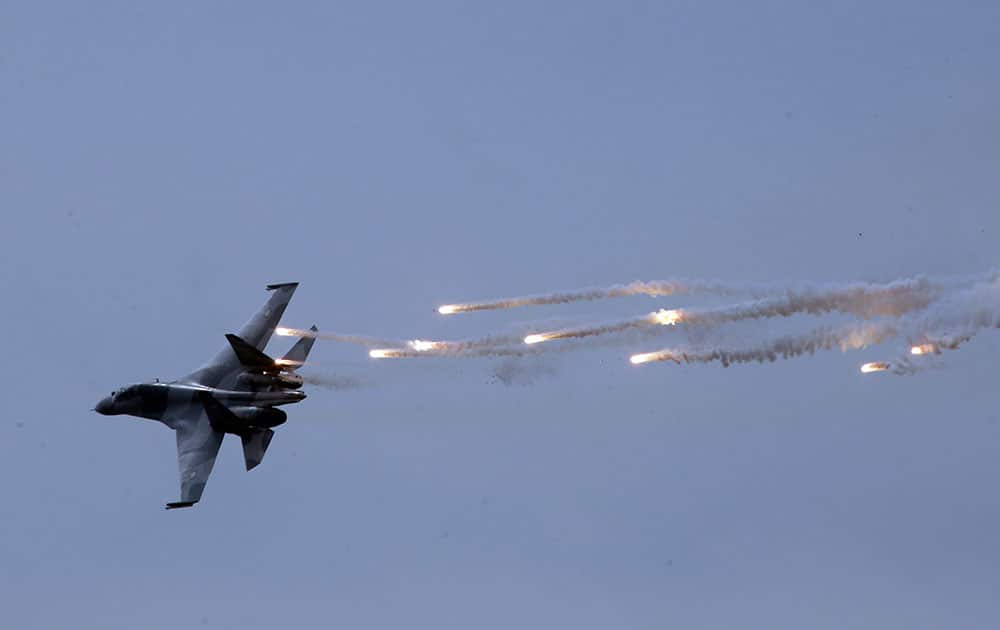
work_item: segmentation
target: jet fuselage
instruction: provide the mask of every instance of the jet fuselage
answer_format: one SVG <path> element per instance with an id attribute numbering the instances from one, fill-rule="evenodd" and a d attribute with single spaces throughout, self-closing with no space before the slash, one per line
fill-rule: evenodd
<path id="1" fill-rule="evenodd" d="M 179 416 L 191 409 L 201 407 L 200 396 L 206 392 L 221 403 L 229 407 L 271 407 L 299 402 L 305 398 L 307 394 L 299 390 L 259 391 L 237 391 L 213 388 L 194 383 L 165 382 L 132 384 L 119 389 L 97 403 L 94 410 L 104 415 L 116 415 L 125 414 L 160 421 L 170 425 L 166 419 Z"/>

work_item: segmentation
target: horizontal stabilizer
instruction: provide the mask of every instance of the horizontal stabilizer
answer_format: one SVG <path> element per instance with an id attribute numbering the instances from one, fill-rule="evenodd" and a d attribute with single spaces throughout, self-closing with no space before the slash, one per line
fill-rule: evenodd
<path id="1" fill-rule="evenodd" d="M 198 501 L 181 501 L 179 502 L 171 502 L 166 504 L 165 509 L 169 510 L 173 509 L 190 507 L 196 504 Z"/>
<path id="2" fill-rule="evenodd" d="M 255 430 L 241 434 L 241 438 L 243 446 L 246 468 L 247 471 L 251 470 L 260 464 L 269 445 L 273 437 L 274 433 L 271 429 L 255 429 Z"/>
<path id="3" fill-rule="evenodd" d="M 264 353 L 248 343 L 238 336 L 233 334 L 226 334 L 226 338 L 230 344 L 238 359 L 244 367 L 252 369 L 273 369 L 276 365 L 274 360 Z"/>
<path id="4" fill-rule="evenodd" d="M 223 433 L 237 433 L 242 429 L 244 425 L 237 416 L 224 405 L 217 400 L 207 391 L 202 391 L 198 394 L 213 429 Z"/>

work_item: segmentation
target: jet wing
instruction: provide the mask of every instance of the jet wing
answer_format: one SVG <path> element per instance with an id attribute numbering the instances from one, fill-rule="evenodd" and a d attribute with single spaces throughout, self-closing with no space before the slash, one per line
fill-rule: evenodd
<path id="1" fill-rule="evenodd" d="M 273 292 L 267 301 L 235 335 L 250 349 L 264 350 L 294 293 L 299 283 L 267 284 L 267 290 Z M 236 376 L 244 370 L 232 346 L 228 343 L 225 348 L 206 364 L 187 376 L 183 380 L 213 387 L 234 387 Z"/>
<path id="2" fill-rule="evenodd" d="M 167 509 L 190 507 L 199 501 L 214 465 L 224 434 L 213 429 L 206 411 L 202 410 L 195 416 L 178 422 L 175 426 L 181 493 L 180 501 L 166 504 Z"/>
<path id="3" fill-rule="evenodd" d="M 280 320 L 299 283 L 267 284 L 267 290 L 273 292 L 267 303 L 240 329 L 238 336 L 245 341 L 259 350 L 263 351 L 271 337 L 275 328 Z"/>

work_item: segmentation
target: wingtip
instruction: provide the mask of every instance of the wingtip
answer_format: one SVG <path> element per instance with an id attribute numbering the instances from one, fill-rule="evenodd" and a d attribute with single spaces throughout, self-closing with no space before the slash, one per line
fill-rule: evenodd
<path id="1" fill-rule="evenodd" d="M 266 285 L 266 290 L 271 291 L 286 287 L 297 287 L 299 283 L 297 282 L 289 282 L 285 283 L 280 283 L 270 284 Z"/>
<path id="2" fill-rule="evenodd" d="M 190 507 L 194 505 L 199 501 L 180 501 L 178 502 L 170 502 L 166 504 L 165 509 L 168 510 Z"/>

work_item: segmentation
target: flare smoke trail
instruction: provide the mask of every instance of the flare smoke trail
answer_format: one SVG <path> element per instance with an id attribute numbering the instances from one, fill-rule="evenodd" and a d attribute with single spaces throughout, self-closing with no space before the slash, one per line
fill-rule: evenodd
<path id="1" fill-rule="evenodd" d="M 701 281 L 638 282 L 609 287 L 441 307 L 443 313 L 511 307 L 533 304 L 555 304 L 643 293 L 653 295 L 704 293 L 761 295 L 755 301 L 721 307 L 661 310 L 638 317 L 590 326 L 532 333 L 524 337 L 507 334 L 455 341 L 397 340 L 282 328 L 275 329 L 277 334 L 313 337 L 367 346 L 373 358 L 412 358 L 521 357 L 622 343 L 620 336 L 602 342 L 592 338 L 635 330 L 654 335 L 668 325 L 693 324 L 709 329 L 730 322 L 806 314 L 844 313 L 863 320 L 886 319 L 839 328 L 821 328 L 807 335 L 783 337 L 748 349 L 664 350 L 631 356 L 633 364 L 655 361 L 739 363 L 773 361 L 837 347 L 843 350 L 865 347 L 891 337 L 905 335 L 920 354 L 937 354 L 965 343 L 981 328 L 1000 326 L 1000 275 L 993 271 L 977 279 L 937 280 L 915 277 L 882 284 L 864 283 L 807 286 L 791 289 L 741 287 Z M 891 362 L 893 372 L 911 369 L 912 359 Z M 557 339 L 586 343 L 542 344 Z"/>
<path id="2" fill-rule="evenodd" d="M 369 351 L 369 357 L 377 359 L 404 358 L 464 358 L 487 357 L 522 357 L 542 354 L 546 351 L 541 348 L 535 348 L 520 346 L 513 347 L 484 347 L 470 348 L 446 347 L 441 349 L 421 351 L 399 348 L 377 348 Z"/>
<path id="3" fill-rule="evenodd" d="M 718 361 L 725 367 L 735 364 L 756 362 L 762 363 L 791 358 L 835 348 L 845 351 L 862 348 L 879 343 L 898 334 L 897 324 L 888 322 L 849 325 L 838 328 L 823 327 L 803 335 L 781 337 L 747 349 L 713 349 L 701 351 L 672 349 L 661 350 L 656 352 L 633 355 L 630 360 L 634 364 L 668 361 L 679 363 L 706 363 Z"/>
<path id="4" fill-rule="evenodd" d="M 494 335 L 475 339 L 450 341 L 414 339 L 410 340 L 382 339 L 367 336 L 330 333 L 283 327 L 279 327 L 274 330 L 277 335 L 315 338 L 365 346 L 374 350 L 373 358 L 392 358 L 414 356 L 490 356 L 490 350 L 521 343 L 523 337 L 510 335 Z M 521 356 L 537 353 L 521 352 L 520 354 L 507 353 L 503 356 Z"/>
<path id="5" fill-rule="evenodd" d="M 908 353 L 888 362 L 879 362 L 885 369 L 896 375 L 913 375 L 928 368 L 932 365 L 921 360 L 928 356 L 934 356 L 941 355 L 943 351 L 957 350 L 960 346 L 974 337 L 976 333 L 972 331 L 958 334 L 941 336 L 923 335 L 924 342 L 910 346 Z"/>
<path id="6" fill-rule="evenodd" d="M 515 358 L 506 358 L 494 367 L 492 376 L 493 380 L 508 387 L 517 386 L 526 386 L 534 384 L 539 379 L 553 376 L 557 372 L 553 366 L 538 362 L 529 362 L 521 361 Z"/>
<path id="7" fill-rule="evenodd" d="M 287 336 L 302 337 L 335 341 L 371 347 L 397 345 L 403 342 L 381 339 L 365 336 L 334 333 L 329 333 L 295 328 L 277 327 L 274 333 L 280 336 Z"/>
<path id="8" fill-rule="evenodd" d="M 853 284 L 836 287 L 809 288 L 785 291 L 783 295 L 738 305 L 704 309 L 681 309 L 663 310 L 640 317 L 592 326 L 537 333 L 525 337 L 524 342 L 530 344 L 559 339 L 579 338 L 618 333 L 631 329 L 660 325 L 693 324 L 712 326 L 742 320 L 792 316 L 796 314 L 820 315 L 831 312 L 847 313 L 866 319 L 881 316 L 897 317 L 926 307 L 941 296 L 942 288 L 922 277 L 883 284 Z"/>
<path id="9" fill-rule="evenodd" d="M 662 310 L 644 316 L 587 327 L 571 328 L 531 334 L 524 337 L 523 342 L 530 345 L 537 344 L 548 341 L 563 339 L 576 339 L 624 332 L 628 330 L 660 324 L 675 324 L 678 320 L 672 315 L 680 311 L 668 311 Z"/>
<path id="10" fill-rule="evenodd" d="M 931 355 L 939 355 L 946 351 L 956 350 L 977 335 L 980 330 L 991 328 L 1000 328 L 1000 284 L 995 278 L 992 282 L 980 284 L 959 293 L 951 299 L 944 302 L 921 319 L 914 327 L 919 333 L 911 337 L 917 340 L 909 349 L 909 353 L 888 363 L 892 374 L 903 375 L 914 374 L 933 365 L 916 358 Z"/>
<path id="11" fill-rule="evenodd" d="M 854 324 L 838 328 L 821 328 L 803 335 L 781 337 L 747 349 L 711 349 L 703 351 L 672 349 L 633 355 L 629 360 L 634 364 L 662 361 L 693 363 L 721 362 L 724 367 L 739 363 L 770 362 L 837 348 L 843 351 L 864 348 L 903 334 L 924 341 L 909 348 L 912 355 L 925 354 L 928 347 L 934 352 L 956 349 L 983 328 L 1000 328 L 1000 284 L 979 284 L 937 305 L 929 313 L 916 313 L 896 320 Z M 912 372 L 916 368 L 909 358 L 892 363 L 878 362 L 865 365 L 865 372 L 892 370 L 899 374 Z"/>
<path id="12" fill-rule="evenodd" d="M 762 284 L 728 284 L 716 281 L 675 279 L 654 281 L 637 281 L 605 287 L 598 287 L 473 302 L 448 304 L 438 307 L 437 311 L 444 315 L 480 311 L 508 309 L 536 305 L 553 305 L 615 298 L 638 295 L 646 295 L 656 297 L 674 295 L 748 296 L 756 300 L 781 294 L 806 292 L 810 290 Z M 980 276 L 948 279 L 938 281 L 939 287 L 960 286 L 981 280 L 993 281 L 1000 272 L 992 271 Z M 901 284 L 921 280 L 917 278 L 910 280 L 899 280 Z"/>
<path id="13" fill-rule="evenodd" d="M 438 307 L 437 311 L 444 315 L 479 311 L 507 309 L 535 305 L 553 305 L 584 301 L 592 301 L 638 295 L 646 295 L 655 297 L 673 295 L 687 295 L 748 296 L 754 299 L 761 299 L 790 291 L 795 292 L 799 289 L 763 284 L 727 284 L 722 282 L 693 279 L 670 279 L 653 281 L 637 281 L 605 287 L 596 287 L 474 302 L 447 304 Z M 981 281 L 994 282 L 1000 275 L 1000 271 L 993 270 L 976 276 L 945 279 L 938 281 L 940 287 L 958 287 Z"/>
<path id="14" fill-rule="evenodd" d="M 598 287 L 485 301 L 441 305 L 437 311 L 443 315 L 478 311 L 497 310 L 536 305 L 553 305 L 584 301 L 591 301 L 637 295 L 659 296 L 700 294 L 729 296 L 734 295 L 748 295 L 754 297 L 761 297 L 778 293 L 780 289 L 771 287 L 730 285 L 713 281 L 676 279 L 678 280 L 640 281 L 606 287 Z"/>
<path id="15" fill-rule="evenodd" d="M 867 319 L 879 316 L 898 317 L 924 308 L 941 297 L 943 287 L 924 278 L 912 278 L 884 284 L 856 283 L 842 286 L 805 288 L 797 290 L 786 290 L 784 295 L 738 305 L 703 309 L 664 309 L 638 317 L 586 327 L 570 328 L 530 334 L 522 338 L 506 335 L 499 335 L 464 341 L 434 341 L 386 342 L 386 348 L 372 350 L 373 358 L 455 357 L 483 357 L 487 356 L 516 357 L 543 353 L 540 348 L 510 347 L 521 342 L 534 347 L 543 342 L 562 339 L 570 340 L 621 333 L 634 329 L 649 329 L 680 324 L 714 326 L 741 320 L 791 316 L 797 314 L 819 315 L 830 312 L 843 312 Z"/>

